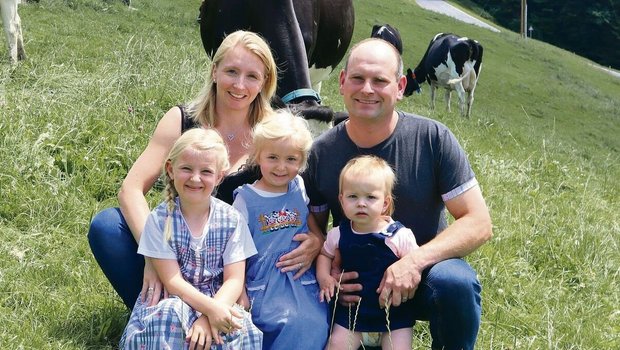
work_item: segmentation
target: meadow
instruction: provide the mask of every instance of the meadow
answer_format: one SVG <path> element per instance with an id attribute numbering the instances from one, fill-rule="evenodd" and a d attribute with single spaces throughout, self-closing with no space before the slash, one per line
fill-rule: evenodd
<path id="1" fill-rule="evenodd" d="M 115 0 L 45 0 L 20 5 L 27 60 L 11 67 L 8 61 L 4 39 L 0 46 L 0 192 L 0 349 L 115 349 L 129 314 L 95 263 L 85 238 L 91 217 L 101 209 L 117 205 L 116 194 L 124 175 L 145 146 L 160 117 L 172 106 L 190 100 L 201 89 L 209 62 L 201 44 L 197 22 L 199 0 L 132 0 L 133 10 Z M 431 39 L 437 32 L 452 32 L 479 40 L 485 48 L 482 71 L 470 120 L 459 116 L 453 95 L 453 113 L 447 113 L 440 95 L 435 111 L 429 109 L 429 90 L 401 101 L 398 108 L 434 118 L 449 126 L 468 153 L 491 212 L 494 226 L 494 239 L 466 259 L 477 269 L 483 288 L 483 314 L 477 349 L 620 349 L 620 137 L 620 80 L 590 66 L 588 60 L 536 40 L 525 40 L 504 28 L 499 34 L 418 8 L 413 0 L 355 0 L 356 20 L 354 42 L 369 36 L 373 23 L 389 23 L 399 28 L 403 39 L 405 65 L 415 67 Z M 337 88 L 337 74 L 323 84 L 322 101 L 336 110 L 344 109 Z M 414 350 L 431 348 L 427 324 L 422 321 L 415 326 Z M 161 199 L 160 193 L 152 190 L 148 197 L 153 205 Z"/>

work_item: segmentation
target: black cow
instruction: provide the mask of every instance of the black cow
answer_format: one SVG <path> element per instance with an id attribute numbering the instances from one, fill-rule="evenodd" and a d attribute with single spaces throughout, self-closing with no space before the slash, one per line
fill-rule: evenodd
<path id="1" fill-rule="evenodd" d="M 241 29 L 257 32 L 267 40 L 271 47 L 281 73 L 278 79 L 277 94 L 283 103 L 287 104 L 292 110 L 300 112 L 306 119 L 332 121 L 333 115 L 331 108 L 319 105 L 321 101 L 317 92 L 320 88 L 320 82 L 328 77 L 344 56 L 351 41 L 354 25 L 354 13 L 352 0 L 204 0 L 201 6 L 199 16 L 201 37 L 205 51 L 212 56 L 226 34 Z"/>
<path id="2" fill-rule="evenodd" d="M 459 98 L 460 111 L 463 116 L 469 117 L 474 98 L 474 92 L 480 72 L 483 53 L 483 47 L 475 40 L 448 33 L 438 33 L 431 41 L 422 59 L 413 72 L 408 68 L 407 73 L 407 85 L 404 96 L 410 96 L 414 90 L 419 90 L 420 84 L 426 81 L 431 85 L 431 108 L 435 108 L 435 90 L 440 87 L 446 88 L 445 98 L 448 111 L 450 111 L 450 99 L 452 90 L 456 90 Z"/>
<path id="3" fill-rule="evenodd" d="M 377 24 L 373 26 L 371 33 L 371 37 L 378 38 L 382 39 L 392 44 L 398 51 L 402 56 L 403 52 L 403 46 L 401 37 L 398 29 L 388 24 L 380 25 Z"/>

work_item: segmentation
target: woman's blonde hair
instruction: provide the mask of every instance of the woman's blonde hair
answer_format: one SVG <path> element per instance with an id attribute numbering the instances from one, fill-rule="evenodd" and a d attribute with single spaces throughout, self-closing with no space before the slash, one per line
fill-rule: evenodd
<path id="1" fill-rule="evenodd" d="M 396 176 L 391 166 L 383 159 L 373 155 L 362 155 L 349 160 L 345 166 L 341 171 L 339 179 L 339 194 L 342 194 L 343 186 L 344 182 L 350 183 L 360 178 L 369 178 L 377 179 L 377 183 L 383 181 L 383 185 L 385 197 L 389 199 L 388 205 L 383 215 L 392 215 L 394 211 L 394 199 L 393 191 L 396 184 Z"/>
<path id="2" fill-rule="evenodd" d="M 164 234 L 165 241 L 170 240 L 172 233 L 172 218 L 176 205 L 175 199 L 178 195 L 172 179 L 168 173 L 167 168 L 167 164 L 175 164 L 179 157 L 186 149 L 190 148 L 196 151 L 212 151 L 215 156 L 216 162 L 216 173 L 222 174 L 228 170 L 230 166 L 228 156 L 228 151 L 222 138 L 217 131 L 211 129 L 195 128 L 187 131 L 178 138 L 171 149 L 167 157 L 163 167 L 163 174 L 165 187 L 164 192 L 165 200 L 167 204 L 167 210 L 168 214 L 165 225 Z"/>
<path id="3" fill-rule="evenodd" d="M 257 34 L 252 32 L 239 30 L 227 35 L 219 46 L 212 59 L 212 64 L 207 74 L 207 81 L 201 92 L 188 106 L 188 112 L 196 123 L 204 127 L 215 127 L 216 83 L 213 78 L 213 74 L 215 69 L 232 49 L 238 46 L 242 47 L 254 54 L 261 60 L 264 66 L 264 81 L 263 86 L 257 97 L 251 104 L 249 112 L 249 125 L 253 127 L 262 120 L 263 116 L 268 112 L 272 110 L 270 102 L 276 91 L 277 81 L 277 67 L 270 48 L 264 39 Z"/>
<path id="4" fill-rule="evenodd" d="M 300 172 L 306 167 L 308 153 L 312 144 L 313 139 L 308 127 L 308 122 L 304 119 L 291 113 L 290 110 L 282 109 L 268 113 L 262 121 L 256 125 L 253 138 L 253 146 L 249 155 L 249 162 L 253 165 L 257 165 L 259 154 L 268 142 L 283 139 L 290 139 L 296 149 L 302 154 Z"/>

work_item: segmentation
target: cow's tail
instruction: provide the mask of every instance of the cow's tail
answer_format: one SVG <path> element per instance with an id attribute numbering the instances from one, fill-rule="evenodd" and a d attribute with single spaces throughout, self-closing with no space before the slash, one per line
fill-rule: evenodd
<path id="1" fill-rule="evenodd" d="M 461 76 L 457 78 L 451 79 L 446 82 L 451 85 L 452 85 L 460 83 L 470 75 L 473 70 L 474 72 L 473 68 L 468 70 L 467 71 L 467 72 Z"/>

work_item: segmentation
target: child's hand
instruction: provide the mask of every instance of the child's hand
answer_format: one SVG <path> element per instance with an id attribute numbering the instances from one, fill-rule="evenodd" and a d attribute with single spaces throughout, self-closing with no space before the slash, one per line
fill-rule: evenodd
<path id="1" fill-rule="evenodd" d="M 328 276 L 322 276 L 322 278 L 319 278 L 319 283 L 321 288 L 320 295 L 320 302 L 330 302 L 333 297 L 334 297 L 338 282 L 332 276 L 326 275 Z"/>
<path id="2" fill-rule="evenodd" d="M 232 306 L 227 306 L 217 301 L 211 311 L 207 316 L 211 327 L 211 332 L 216 343 L 219 344 L 223 344 L 223 342 L 220 333 L 231 333 L 241 328 L 241 325 L 234 318 L 241 318 L 243 315 Z"/>
<path id="3" fill-rule="evenodd" d="M 208 349 L 211 347 L 212 340 L 211 329 L 208 318 L 203 315 L 196 320 L 190 328 L 188 332 L 186 337 L 186 341 L 190 341 L 189 350 Z"/>

